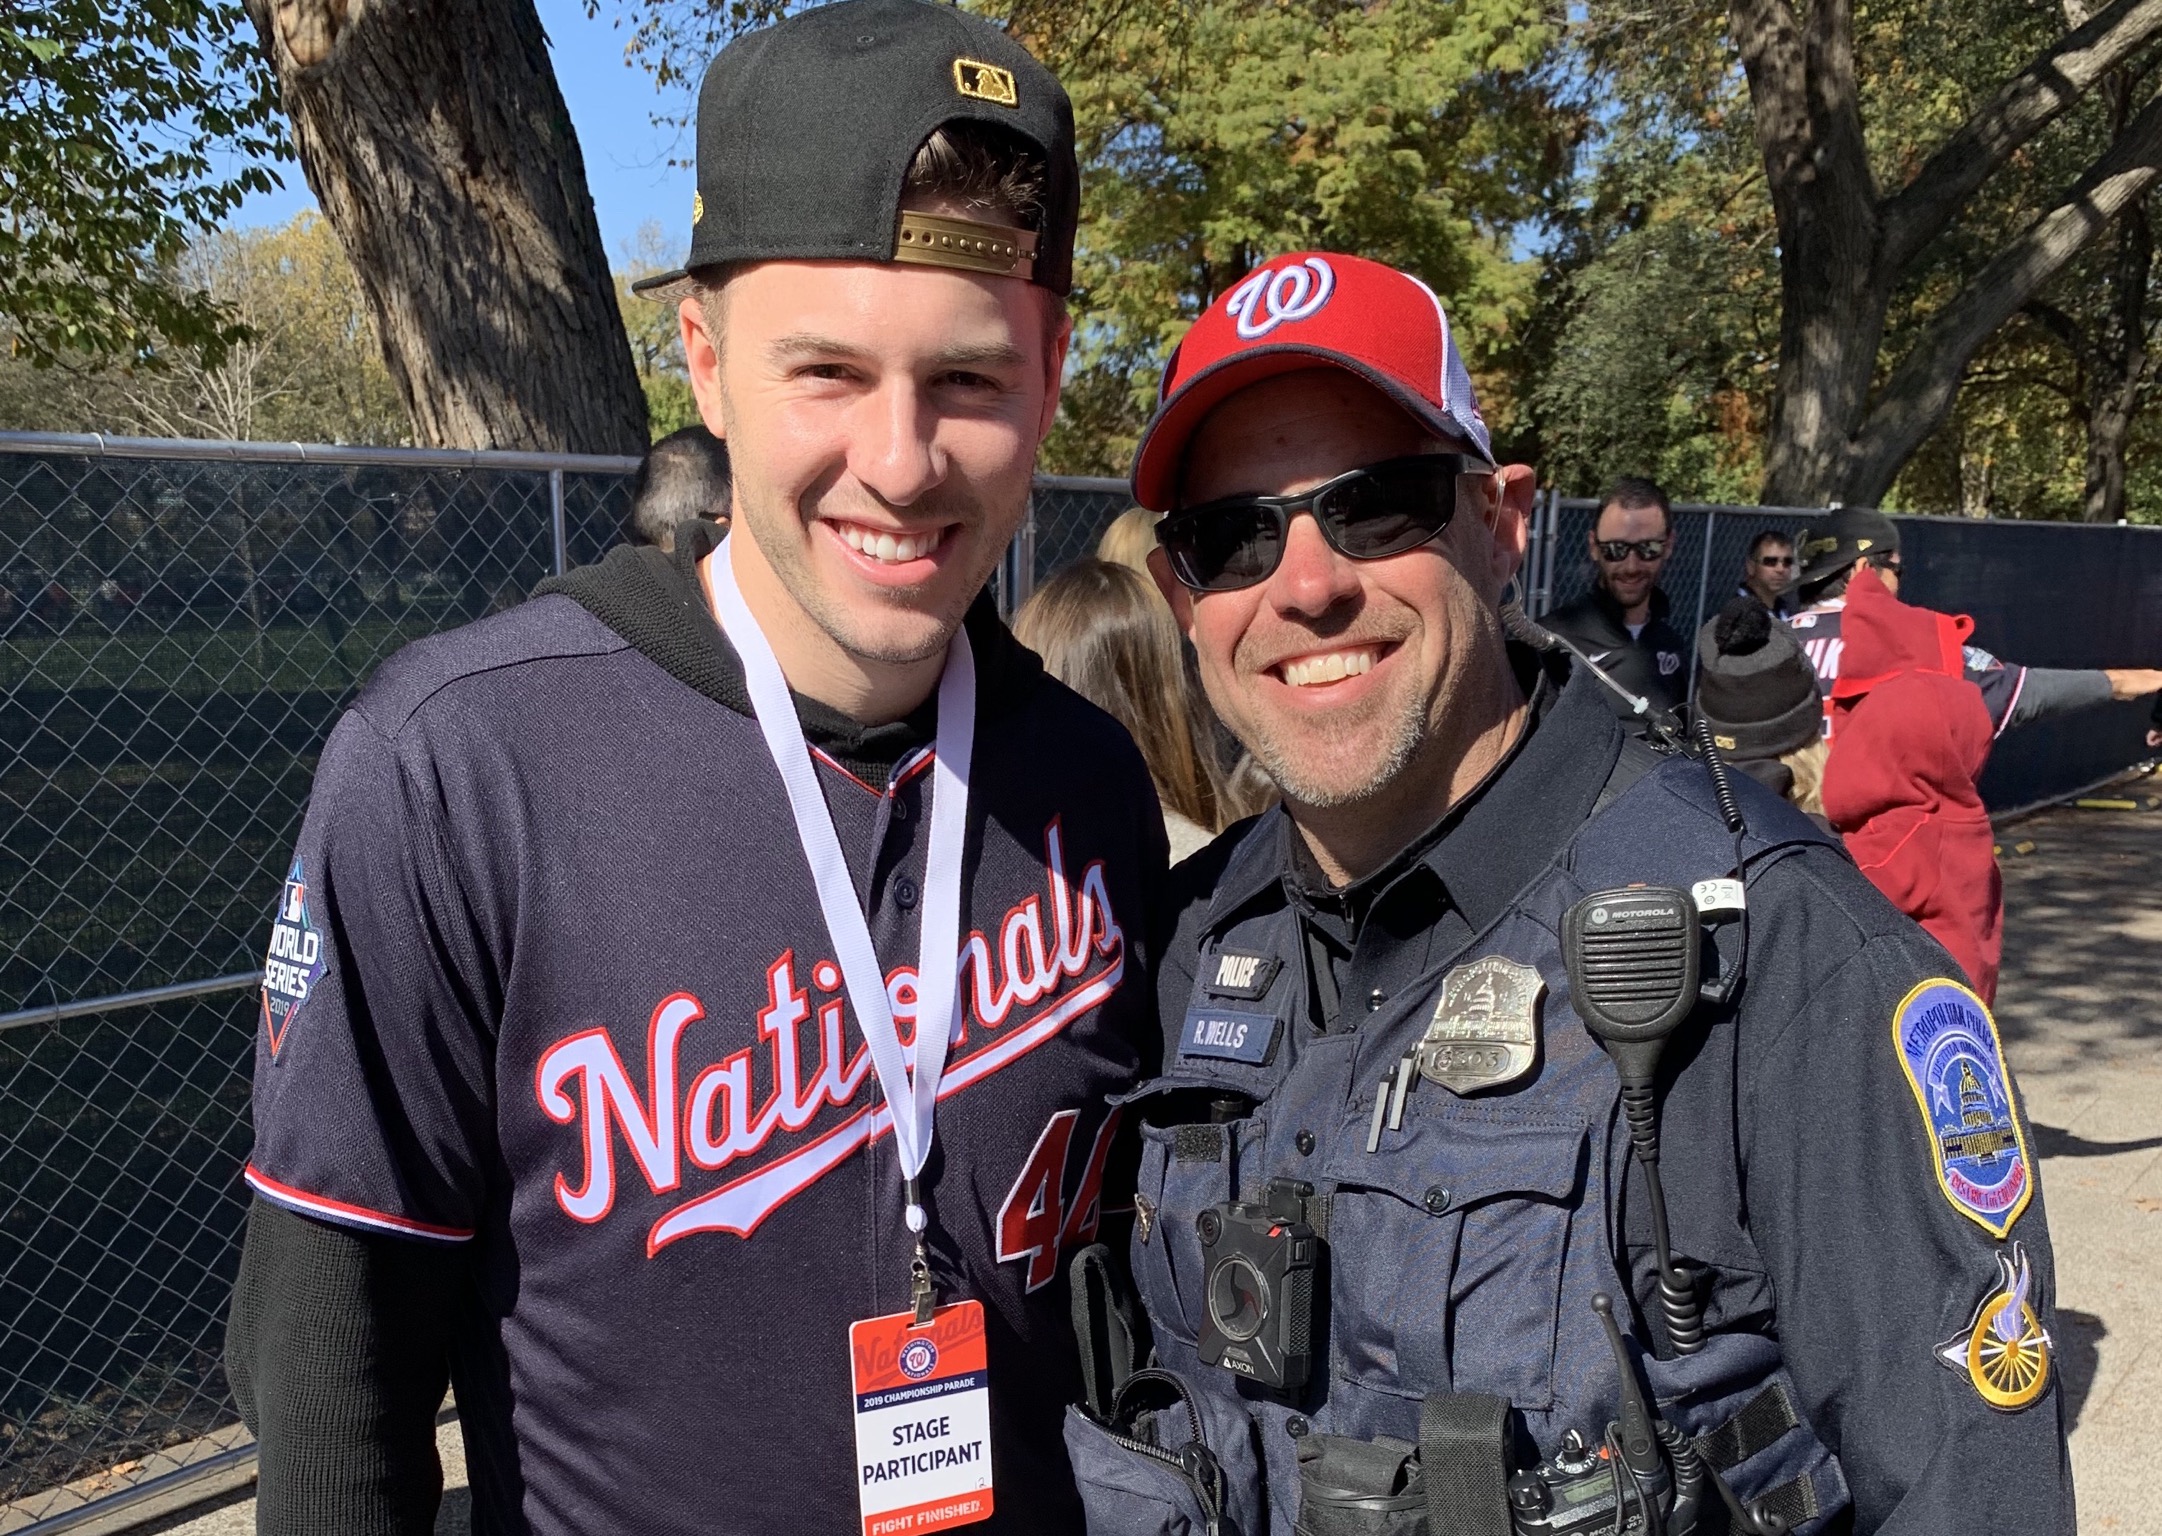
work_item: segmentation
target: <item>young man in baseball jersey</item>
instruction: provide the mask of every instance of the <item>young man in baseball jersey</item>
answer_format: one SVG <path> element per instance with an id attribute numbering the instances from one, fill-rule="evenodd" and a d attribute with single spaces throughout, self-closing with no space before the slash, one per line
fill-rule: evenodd
<path id="1" fill-rule="evenodd" d="M 503 615 L 411 647 L 383 667 L 328 743 L 274 933 L 257 1062 L 253 1209 L 228 1349 L 237 1395 L 262 1444 L 262 1531 L 425 1532 L 439 1497 L 432 1418 L 454 1384 L 480 1530 L 558 1533 L 1079 1529 L 1058 1423 L 1079 1385 L 1061 1259 L 1097 1234 L 1114 1095 L 1151 1065 L 1144 898 L 1166 855 L 1145 764 L 1113 722 L 1043 675 L 981 594 L 1026 505 L 1034 456 L 1056 410 L 1078 193 L 1070 106 L 1056 82 L 994 26 L 924 0 L 844 0 L 739 39 L 709 70 L 699 104 L 699 187 L 690 259 L 658 287 L 677 297 L 697 396 L 735 471 L 731 532 L 687 524 L 673 552 L 623 548 Z"/>

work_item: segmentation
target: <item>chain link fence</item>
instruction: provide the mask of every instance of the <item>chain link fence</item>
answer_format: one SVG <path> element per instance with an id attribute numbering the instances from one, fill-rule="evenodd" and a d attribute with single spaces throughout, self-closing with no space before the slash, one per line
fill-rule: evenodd
<path id="1" fill-rule="evenodd" d="M 238 1174 L 248 1148 L 257 965 L 323 739 L 377 663 L 408 641 L 514 604 L 547 574 L 597 558 L 624 529 L 632 460 L 0 435 L 0 1025 L 0 1534 L 76 1530 L 177 1505 L 247 1475 L 253 1457 L 219 1364 L 246 1200 Z M 2104 545 L 2096 538 L 1919 520 L 1909 572 L 1939 564 L 1969 586 L 2075 568 L 2136 627 L 2089 645 L 2153 644 L 2162 630 L 2162 532 Z M 997 582 L 1008 612 L 1044 577 L 1093 548 L 1129 501 L 1123 481 L 1044 478 Z M 1800 527 L 1807 512 L 1682 508 L 1666 582 L 1686 633 L 1725 601 L 1756 530 Z M 1586 591 L 1591 502 L 1542 498 L 1523 584 L 1534 613 Z M 2023 653 L 2013 637 L 1997 642 L 2019 660 L 2078 665 L 2069 636 Z M 1986 624 L 2016 629 L 2021 610 L 2008 588 Z M 1915 596 L 1957 606 L 1919 575 Z"/>
<path id="2" fill-rule="evenodd" d="M 618 536 L 635 461 L 18 437 L 0 455 L 0 1009 L 0 1168 L 0 1531 L 69 1529 L 95 1513 L 218 1473 L 248 1457 L 218 1360 L 246 1200 L 236 1176 L 248 1149 L 255 978 L 270 912 L 327 731 L 377 663 L 407 641 L 513 604 L 549 573 L 595 557 Z"/>

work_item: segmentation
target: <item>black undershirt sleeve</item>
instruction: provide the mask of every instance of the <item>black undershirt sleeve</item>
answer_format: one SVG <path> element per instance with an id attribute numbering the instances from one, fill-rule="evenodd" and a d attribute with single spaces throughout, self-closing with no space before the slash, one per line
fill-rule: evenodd
<path id="1" fill-rule="evenodd" d="M 448 1383 L 447 1340 L 457 1298 L 466 1282 L 467 1256 L 461 1247 L 362 1235 L 304 1217 L 258 1199 L 252 1205 L 227 1333 L 226 1367 L 243 1419 L 259 1441 L 258 1536 L 425 1536 L 433 1530 L 442 1487 L 434 1423 Z"/>

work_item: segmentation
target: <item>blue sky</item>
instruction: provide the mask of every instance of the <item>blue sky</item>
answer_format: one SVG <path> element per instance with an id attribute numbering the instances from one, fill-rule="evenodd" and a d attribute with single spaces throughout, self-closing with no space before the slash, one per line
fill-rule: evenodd
<path id="1" fill-rule="evenodd" d="M 538 0 L 538 9 L 549 38 L 557 77 L 579 136 L 589 183 L 610 264 L 621 267 L 643 224 L 658 220 L 665 234 L 667 259 L 674 261 L 688 241 L 693 182 L 691 170 L 670 165 L 672 158 L 689 158 L 690 136 L 650 121 L 657 112 L 679 110 L 683 103 L 661 96 L 644 70 L 624 62 L 625 32 L 612 23 L 622 8 L 605 4 L 600 19 L 588 19 L 579 0 Z M 251 196 L 234 217 L 241 225 L 282 223 L 315 204 L 297 162 L 276 168 L 287 185 L 274 194 Z"/>

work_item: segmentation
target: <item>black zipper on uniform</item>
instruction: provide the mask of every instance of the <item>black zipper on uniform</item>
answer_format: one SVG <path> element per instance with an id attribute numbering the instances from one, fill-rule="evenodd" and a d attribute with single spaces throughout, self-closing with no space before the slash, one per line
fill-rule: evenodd
<path id="1" fill-rule="evenodd" d="M 1209 1521 L 1209 1531 L 1215 1531 L 1222 1516 L 1222 1475 L 1219 1463 L 1205 1442 L 1201 1418 L 1183 1383 L 1174 1374 L 1151 1367 L 1135 1372 L 1121 1389 L 1143 1381 L 1161 1382 L 1170 1387 L 1188 1416 L 1191 1439 L 1175 1453 L 1105 1426 L 1105 1431 L 1116 1444 L 1179 1470 L 1194 1487 Z"/>

